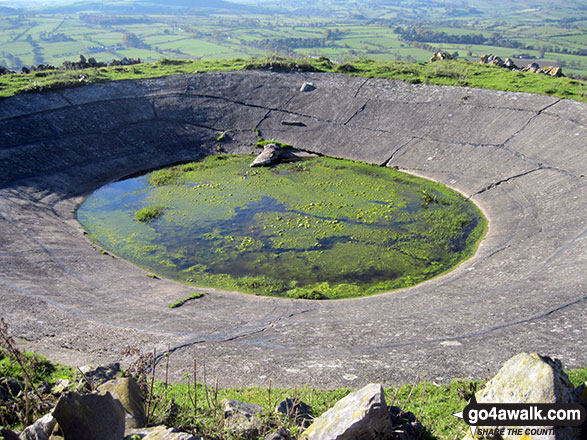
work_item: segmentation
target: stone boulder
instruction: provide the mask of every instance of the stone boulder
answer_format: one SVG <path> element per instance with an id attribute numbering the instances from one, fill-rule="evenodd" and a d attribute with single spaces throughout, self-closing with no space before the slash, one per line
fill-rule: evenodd
<path id="1" fill-rule="evenodd" d="M 7 428 L 4 428 L 0 427 L 0 437 L 4 440 L 20 440 L 19 435 L 13 431 Z"/>
<path id="2" fill-rule="evenodd" d="M 87 365 L 80 367 L 80 371 L 83 373 L 86 378 L 92 381 L 96 384 L 100 384 L 113 379 L 121 372 L 120 368 L 120 364 L 117 362 L 106 365 L 97 366 L 91 365 Z"/>
<path id="3" fill-rule="evenodd" d="M 73 385 L 72 384 L 70 380 L 66 379 L 59 379 L 57 383 L 52 387 L 51 392 L 53 394 L 57 396 L 58 396 L 71 389 Z"/>
<path id="4" fill-rule="evenodd" d="M 271 143 L 264 146 L 262 153 L 258 155 L 250 165 L 252 167 L 268 166 L 278 161 L 282 151 L 282 149 L 275 144 Z"/>
<path id="5" fill-rule="evenodd" d="M 392 423 L 384 397 L 383 389 L 380 384 L 369 384 L 363 388 L 350 394 L 336 403 L 334 407 L 315 420 L 313 424 L 302 434 L 301 439 L 314 440 L 351 440 L 360 439 L 364 440 L 387 439 L 392 438 Z"/>
<path id="6" fill-rule="evenodd" d="M 417 440 L 423 437 L 424 431 L 423 425 L 418 421 L 416 416 L 411 412 L 402 410 L 398 407 L 390 406 L 389 411 L 393 428 L 393 440 Z"/>
<path id="7" fill-rule="evenodd" d="M 165 426 L 154 426 L 156 427 L 134 429 L 130 430 L 129 435 L 124 439 L 133 440 L 139 438 L 142 440 L 203 440 L 203 439 L 194 437 L 193 435 L 183 432 L 181 432 L 173 428 L 168 428 Z"/>
<path id="8" fill-rule="evenodd" d="M 113 398 L 110 393 L 102 395 L 96 393 L 81 395 L 75 392 L 67 392 L 61 396 L 54 409 L 53 413 L 66 440 L 119 440 L 124 437 L 125 429 L 125 410 L 121 403 Z"/>
<path id="9" fill-rule="evenodd" d="M 28 427 L 20 434 L 21 440 L 49 440 L 49 436 L 50 437 L 57 422 L 52 414 L 47 414 L 37 421 L 32 425 Z"/>
<path id="10" fill-rule="evenodd" d="M 256 439 L 259 435 L 263 423 L 260 417 L 264 414 L 264 408 L 261 406 L 230 399 L 226 399 L 222 401 L 223 415 L 225 427 L 229 429 L 234 435 L 244 439 Z"/>
<path id="11" fill-rule="evenodd" d="M 283 428 L 279 428 L 279 429 L 269 434 L 264 437 L 264 440 L 292 440 L 291 434 L 288 430 Z"/>
<path id="12" fill-rule="evenodd" d="M 14 378 L 6 378 L 2 377 L 4 378 L 0 378 L 0 401 L 4 401 L 13 400 L 23 391 L 25 387 L 22 382 Z"/>
<path id="13" fill-rule="evenodd" d="M 300 88 L 300 92 L 309 92 L 315 90 L 316 88 L 313 84 L 308 82 L 304 82 Z"/>
<path id="14" fill-rule="evenodd" d="M 518 66 L 509 58 L 506 58 L 504 62 L 504 67 L 507 68 L 511 70 L 519 70 Z"/>
<path id="15" fill-rule="evenodd" d="M 147 419 L 144 406 L 144 399 L 141 391 L 135 380 L 131 378 L 120 378 L 106 382 L 99 386 L 97 390 L 100 394 L 104 394 L 108 392 L 116 399 L 121 402 L 126 412 L 126 430 L 134 428 L 140 428 L 146 425 Z"/>
<path id="16" fill-rule="evenodd" d="M 540 69 L 540 67 L 536 62 L 529 64 L 521 69 L 524 72 L 528 72 L 537 73 Z"/>
<path id="17" fill-rule="evenodd" d="M 275 411 L 282 414 L 295 421 L 295 423 L 305 428 L 309 427 L 314 419 L 314 415 L 313 408 L 302 401 L 288 398 L 276 405 Z"/>
<path id="18" fill-rule="evenodd" d="M 576 391 L 564 372 L 560 361 L 534 353 L 533 354 L 521 353 L 508 360 L 499 371 L 476 395 L 477 403 L 576 403 Z M 555 435 L 541 437 L 541 440 L 575 440 L 573 428 L 567 427 L 562 427 L 555 430 Z M 522 436 L 506 435 L 503 440 L 517 440 Z M 472 439 L 470 431 L 464 439 Z"/>
<path id="19" fill-rule="evenodd" d="M 547 66 L 540 69 L 539 72 L 550 76 L 557 77 L 563 77 L 562 70 L 560 67 Z"/>
<path id="20" fill-rule="evenodd" d="M 445 60 L 451 60 L 455 58 L 452 55 L 445 51 L 438 51 L 430 58 L 430 62 L 433 62 Z"/>

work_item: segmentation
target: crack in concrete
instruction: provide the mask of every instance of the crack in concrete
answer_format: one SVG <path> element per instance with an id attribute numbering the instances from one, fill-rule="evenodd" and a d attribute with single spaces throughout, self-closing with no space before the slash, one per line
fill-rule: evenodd
<path id="1" fill-rule="evenodd" d="M 365 110 L 366 107 L 369 102 L 370 101 L 366 101 L 362 106 L 353 113 L 347 121 L 342 124 L 344 126 L 345 126 L 351 122 L 355 117 Z"/>
<path id="2" fill-rule="evenodd" d="M 512 134 L 509 138 L 504 141 L 502 145 L 505 147 L 505 145 L 513 139 L 523 131 L 537 118 L 546 110 L 551 107 L 555 105 L 561 101 L 561 98 L 558 98 L 556 101 L 544 107 L 536 112 L 535 115 L 528 119 L 528 121 L 518 130 Z"/>
<path id="3" fill-rule="evenodd" d="M 517 174 L 490 184 L 486 186 L 480 190 L 469 196 L 468 199 L 471 199 L 475 196 L 481 194 L 498 186 L 504 183 L 506 183 L 514 179 L 522 177 L 532 173 L 543 169 L 543 167 L 542 166 Z"/>
<path id="4" fill-rule="evenodd" d="M 484 329 L 456 336 L 443 338 L 437 338 L 425 340 L 409 341 L 400 343 L 386 344 L 350 350 L 351 352 L 356 353 L 371 351 L 375 350 L 423 345 L 427 345 L 449 341 L 457 341 L 476 338 L 481 336 L 485 336 L 500 330 L 534 322 L 548 317 L 560 311 L 581 303 L 587 301 L 587 295 L 574 301 L 560 305 L 560 306 L 532 316 L 528 318 L 508 322 Z"/>
<path id="5" fill-rule="evenodd" d="M 370 78 L 366 78 L 359 86 L 356 91 L 353 97 L 353 99 L 356 99 L 363 87 L 364 86 L 369 82 Z"/>
<path id="6" fill-rule="evenodd" d="M 552 254 L 539 266 L 534 269 L 530 274 L 533 274 L 541 270 L 548 264 L 560 255 L 577 243 L 581 239 L 587 235 L 587 228 L 580 233 L 564 245 L 560 247 Z"/>
<path id="7" fill-rule="evenodd" d="M 238 330 L 232 331 L 232 336 L 223 336 L 221 335 L 195 338 L 170 348 L 163 353 L 157 356 L 155 362 L 157 363 L 163 359 L 167 355 L 182 349 L 196 345 L 206 343 L 222 343 L 234 341 L 265 332 L 269 328 L 282 321 L 313 311 L 314 309 L 307 309 L 297 312 L 293 312 L 289 314 L 270 321 L 262 326 L 253 328 L 253 329 L 242 332 L 238 332 Z"/>
<path id="8" fill-rule="evenodd" d="M 391 155 L 387 160 L 380 164 L 380 166 L 390 166 L 391 162 L 395 156 L 397 154 L 403 149 L 409 145 L 415 138 L 411 138 L 406 142 L 398 147 Z"/>

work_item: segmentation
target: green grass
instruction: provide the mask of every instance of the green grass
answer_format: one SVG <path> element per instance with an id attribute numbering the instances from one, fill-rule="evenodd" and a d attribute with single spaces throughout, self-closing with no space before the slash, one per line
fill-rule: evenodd
<path id="1" fill-rule="evenodd" d="M 305 386 L 294 388 L 248 387 L 217 389 L 211 379 L 212 375 L 209 371 L 205 382 L 205 365 L 198 364 L 197 375 L 197 411 L 194 417 L 194 401 L 193 375 L 187 373 L 182 381 L 169 384 L 155 382 L 152 410 L 150 424 L 164 424 L 219 440 L 234 440 L 235 437 L 222 431 L 221 414 L 221 399 L 234 399 L 263 406 L 266 412 L 264 433 L 274 431 L 278 425 L 290 429 L 294 437 L 302 431 L 290 421 L 280 417 L 273 412 L 276 404 L 288 397 L 301 400 L 313 407 L 315 415 L 319 416 L 333 406 L 339 400 L 354 390 L 350 388 L 340 388 L 332 390 L 319 390 Z M 464 422 L 452 416 L 453 413 L 461 411 L 469 401 L 472 392 L 481 388 L 485 381 L 455 379 L 449 383 L 441 384 L 427 381 L 395 387 L 385 387 L 386 404 L 396 406 L 416 414 L 427 430 L 424 439 L 454 440 L 455 436 L 463 437 L 467 427 Z M 73 368 L 53 363 L 41 356 L 31 353 L 26 353 L 27 358 L 35 360 L 36 369 L 31 372 L 36 386 L 45 381 L 53 385 L 60 379 L 73 380 L 75 376 Z M 0 377 L 14 377 L 24 381 L 23 372 L 18 365 L 7 357 L 4 351 L 0 350 Z M 577 387 L 587 381 L 587 367 L 566 371 L 572 384 Z M 158 368 L 164 368 L 165 358 Z M 23 426 L 15 425 L 9 427 L 18 429 Z M 170 411 L 174 403 L 177 411 Z M 271 421 L 274 427 L 268 427 Z M 169 362 L 173 365 L 173 357 Z"/>
<path id="2" fill-rule="evenodd" d="M 376 61 L 365 59 L 358 59 L 342 64 L 332 62 L 325 58 L 290 58 L 268 57 L 261 58 L 222 60 L 162 60 L 155 63 L 75 71 L 54 71 L 40 72 L 27 75 L 13 74 L 0 77 L 0 99 L 21 93 L 42 91 L 84 86 L 88 84 L 122 80 L 140 79 L 215 71 L 253 70 L 292 71 L 307 71 L 343 73 L 356 76 L 398 79 L 413 83 L 423 83 L 535 93 L 587 102 L 587 82 L 568 78 L 557 78 L 531 73 L 513 72 L 506 69 L 460 60 L 431 63 L 410 63 L 398 61 Z"/>
<path id="3" fill-rule="evenodd" d="M 189 301 L 194 299 L 198 299 L 203 297 L 207 294 L 203 292 L 197 292 L 192 294 L 187 297 L 174 302 L 168 305 L 168 307 L 172 309 L 180 307 Z"/>
<path id="4" fill-rule="evenodd" d="M 333 390 L 319 390 L 303 386 L 295 389 L 287 388 L 249 387 L 220 389 L 216 391 L 214 385 L 209 382 L 207 388 L 202 381 L 202 368 L 200 367 L 197 395 L 198 409 L 196 420 L 193 416 L 193 385 L 189 389 L 187 384 L 192 378 L 186 375 L 184 383 L 176 383 L 169 386 L 166 395 L 154 416 L 154 420 L 164 420 L 167 414 L 165 410 L 172 398 L 179 408 L 174 424 L 188 430 L 194 429 L 201 435 L 213 437 L 218 435 L 217 428 L 221 411 L 220 404 L 221 399 L 234 399 L 263 406 L 267 415 L 267 420 L 290 429 L 294 438 L 301 430 L 285 419 L 281 419 L 273 412 L 276 404 L 288 397 L 301 400 L 313 407 L 315 415 L 319 416 L 332 407 L 339 400 L 354 390 L 350 388 L 341 388 Z M 474 392 L 482 387 L 485 381 L 455 379 L 449 383 L 439 384 L 427 381 L 395 387 L 388 387 L 384 389 L 387 404 L 399 407 L 415 414 L 427 430 L 424 439 L 452 440 L 456 437 L 462 438 L 468 428 L 466 424 L 451 415 L 463 410 Z M 572 383 L 577 386 L 587 381 L 587 368 L 567 371 Z M 156 394 L 165 395 L 165 385 L 159 382 L 156 386 Z"/>
<path id="5" fill-rule="evenodd" d="M 45 357 L 29 352 L 24 353 L 29 365 L 34 367 L 28 370 L 34 386 L 38 386 L 43 382 L 47 382 L 54 385 L 59 379 L 71 379 L 73 375 L 73 368 L 50 362 Z M 23 382 L 25 381 L 23 370 L 18 363 L 10 359 L 4 349 L 0 347 L 0 378 L 5 377 L 10 377 L 15 378 Z"/>
<path id="6" fill-rule="evenodd" d="M 147 223 L 161 216 L 165 212 L 165 207 L 157 205 L 159 206 L 150 206 L 142 208 L 134 213 L 134 219 L 139 222 Z"/>

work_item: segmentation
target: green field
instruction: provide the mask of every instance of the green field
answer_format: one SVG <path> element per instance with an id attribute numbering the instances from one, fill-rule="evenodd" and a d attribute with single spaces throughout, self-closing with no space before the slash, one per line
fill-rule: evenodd
<path id="1" fill-rule="evenodd" d="M 284 56 L 321 55 L 340 61 L 365 58 L 387 61 L 396 60 L 427 61 L 435 50 L 443 49 L 472 61 L 487 53 L 513 58 L 523 57 L 544 65 L 561 65 L 565 74 L 584 79 L 587 75 L 587 20 L 584 9 L 570 1 L 550 2 L 522 0 L 513 5 L 508 2 L 473 0 L 459 2 L 450 0 L 436 2 L 433 7 L 424 0 L 398 1 L 392 4 L 372 1 L 362 3 L 339 0 L 330 0 L 313 4 L 311 11 L 301 11 L 294 2 L 262 2 L 243 11 L 185 10 L 176 7 L 164 8 L 159 12 L 144 12 L 131 0 L 122 0 L 112 10 L 96 11 L 63 8 L 51 13 L 46 9 L 34 9 L 22 14 L 0 16 L 0 65 L 17 70 L 24 66 L 42 63 L 58 65 L 65 60 L 75 60 L 80 53 L 104 61 L 127 56 L 150 62 L 164 58 L 217 59 L 275 54 Z M 445 39 L 408 41 L 395 31 L 397 26 L 410 27 L 447 34 Z M 500 44 L 474 44 L 452 41 L 455 36 L 472 36 L 481 34 L 487 40 L 496 37 Z M 125 34 L 133 34 L 138 38 L 130 45 L 124 43 Z"/>

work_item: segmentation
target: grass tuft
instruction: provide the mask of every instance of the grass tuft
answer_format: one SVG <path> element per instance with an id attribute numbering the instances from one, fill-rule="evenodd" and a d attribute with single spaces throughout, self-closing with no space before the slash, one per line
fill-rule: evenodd
<path id="1" fill-rule="evenodd" d="M 187 297 L 174 302 L 168 305 L 168 307 L 172 309 L 180 307 L 189 301 L 194 299 L 198 299 L 203 297 L 208 294 L 207 293 L 201 292 L 196 292 Z"/>
<path id="2" fill-rule="evenodd" d="M 161 206 L 149 206 L 140 209 L 134 213 L 134 219 L 139 222 L 147 223 L 161 216 L 165 212 L 165 207 Z"/>

